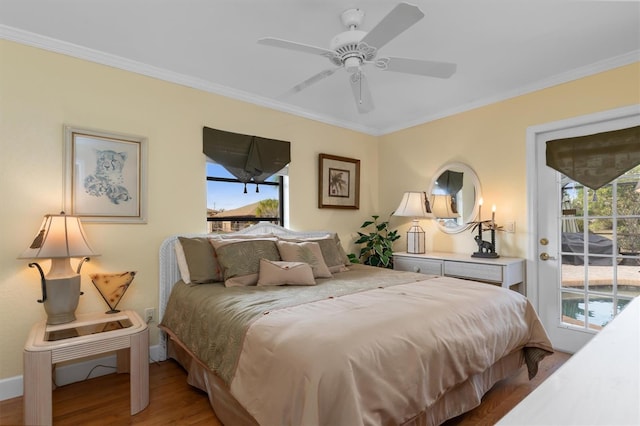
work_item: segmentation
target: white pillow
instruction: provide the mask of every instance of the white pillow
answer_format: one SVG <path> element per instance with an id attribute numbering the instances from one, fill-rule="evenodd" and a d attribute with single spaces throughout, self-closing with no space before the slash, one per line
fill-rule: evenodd
<path id="1" fill-rule="evenodd" d="M 314 278 L 312 269 L 309 264 L 302 262 L 271 261 L 266 259 L 260 259 L 260 265 L 259 276 L 257 284 L 259 286 L 299 285 L 316 285 Z"/>
<path id="2" fill-rule="evenodd" d="M 174 246 L 177 262 L 181 277 L 184 282 L 188 284 L 190 283 L 190 275 L 183 247 L 179 240 L 177 238 L 174 244 Z"/>

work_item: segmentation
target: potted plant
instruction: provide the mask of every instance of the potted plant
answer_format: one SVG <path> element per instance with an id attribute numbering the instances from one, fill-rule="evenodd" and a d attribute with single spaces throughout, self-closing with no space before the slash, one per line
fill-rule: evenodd
<path id="1" fill-rule="evenodd" d="M 359 237 L 355 244 L 362 244 L 359 254 L 357 256 L 353 253 L 349 254 L 348 256 L 352 263 L 361 263 L 367 265 L 388 268 L 393 268 L 393 251 L 392 247 L 394 242 L 400 238 L 396 230 L 389 230 L 389 221 L 378 222 L 379 215 L 372 215 L 373 220 L 368 220 L 363 223 L 360 228 L 363 229 L 374 227 L 369 233 L 358 232 Z"/>

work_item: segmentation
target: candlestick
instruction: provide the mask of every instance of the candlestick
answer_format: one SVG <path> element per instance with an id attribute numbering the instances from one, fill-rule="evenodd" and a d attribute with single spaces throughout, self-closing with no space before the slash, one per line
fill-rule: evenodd
<path id="1" fill-rule="evenodd" d="M 491 221 L 492 229 L 495 228 L 495 215 L 496 207 L 495 203 L 492 207 L 492 217 Z"/>
<path id="2" fill-rule="evenodd" d="M 495 234 L 495 230 L 493 227 L 491 230 L 491 244 L 493 249 L 493 253 L 496 253 L 496 245 Z"/>

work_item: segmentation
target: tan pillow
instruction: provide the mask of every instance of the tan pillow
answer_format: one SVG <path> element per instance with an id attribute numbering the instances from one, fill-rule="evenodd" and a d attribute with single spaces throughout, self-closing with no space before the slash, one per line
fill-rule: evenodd
<path id="1" fill-rule="evenodd" d="M 308 263 L 300 262 L 270 261 L 266 259 L 261 259 L 260 263 L 259 278 L 257 284 L 259 286 L 298 285 L 316 285 L 311 267 Z"/>
<path id="2" fill-rule="evenodd" d="M 178 237 L 183 250 L 185 260 L 188 267 L 190 282 L 199 284 L 223 281 L 222 271 L 212 246 L 209 241 L 209 238 L 203 237 L 190 238 L 182 237 Z"/>
<path id="3" fill-rule="evenodd" d="M 234 286 L 244 286 L 255 285 L 258 280 L 258 275 L 260 267 L 260 259 L 264 258 L 273 261 L 277 261 L 281 260 L 275 238 L 256 238 L 252 239 L 211 239 L 210 241 L 216 253 L 218 261 L 222 268 L 225 286 L 229 287 Z"/>
<path id="4" fill-rule="evenodd" d="M 324 260 L 320 246 L 317 242 L 298 242 L 278 241 L 277 244 L 280 255 L 283 261 L 296 262 L 303 262 L 309 264 L 313 271 L 314 278 L 330 278 L 332 275 Z"/>
<path id="5" fill-rule="evenodd" d="M 280 241 L 301 242 L 316 242 L 319 244 L 325 263 L 328 267 L 330 272 L 333 273 L 341 272 L 349 270 L 345 267 L 351 264 L 342 246 L 339 237 L 335 232 L 324 237 L 316 237 L 300 239 L 294 239 L 283 237 L 279 237 Z"/>

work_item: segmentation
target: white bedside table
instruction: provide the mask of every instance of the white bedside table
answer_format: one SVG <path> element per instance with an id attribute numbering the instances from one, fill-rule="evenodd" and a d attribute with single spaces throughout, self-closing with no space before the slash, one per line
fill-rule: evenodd
<path id="1" fill-rule="evenodd" d="M 486 282 L 515 290 L 526 296 L 525 277 L 525 264 L 524 259 L 507 257 L 491 258 L 475 258 L 465 254 L 434 252 L 423 254 L 414 254 L 403 252 L 393 253 L 394 269 L 429 274 L 441 275 Z"/>
<path id="2" fill-rule="evenodd" d="M 77 315 L 77 320 L 69 323 L 56 325 L 47 325 L 44 320 L 34 325 L 26 342 L 23 355 L 24 365 L 24 424 L 48 425 L 52 424 L 52 365 L 59 362 L 72 360 L 116 350 L 117 356 L 117 373 L 130 372 L 130 387 L 131 415 L 136 414 L 148 406 L 149 400 L 149 333 L 147 325 L 135 311 L 123 311 L 115 314 L 94 313 Z"/>

